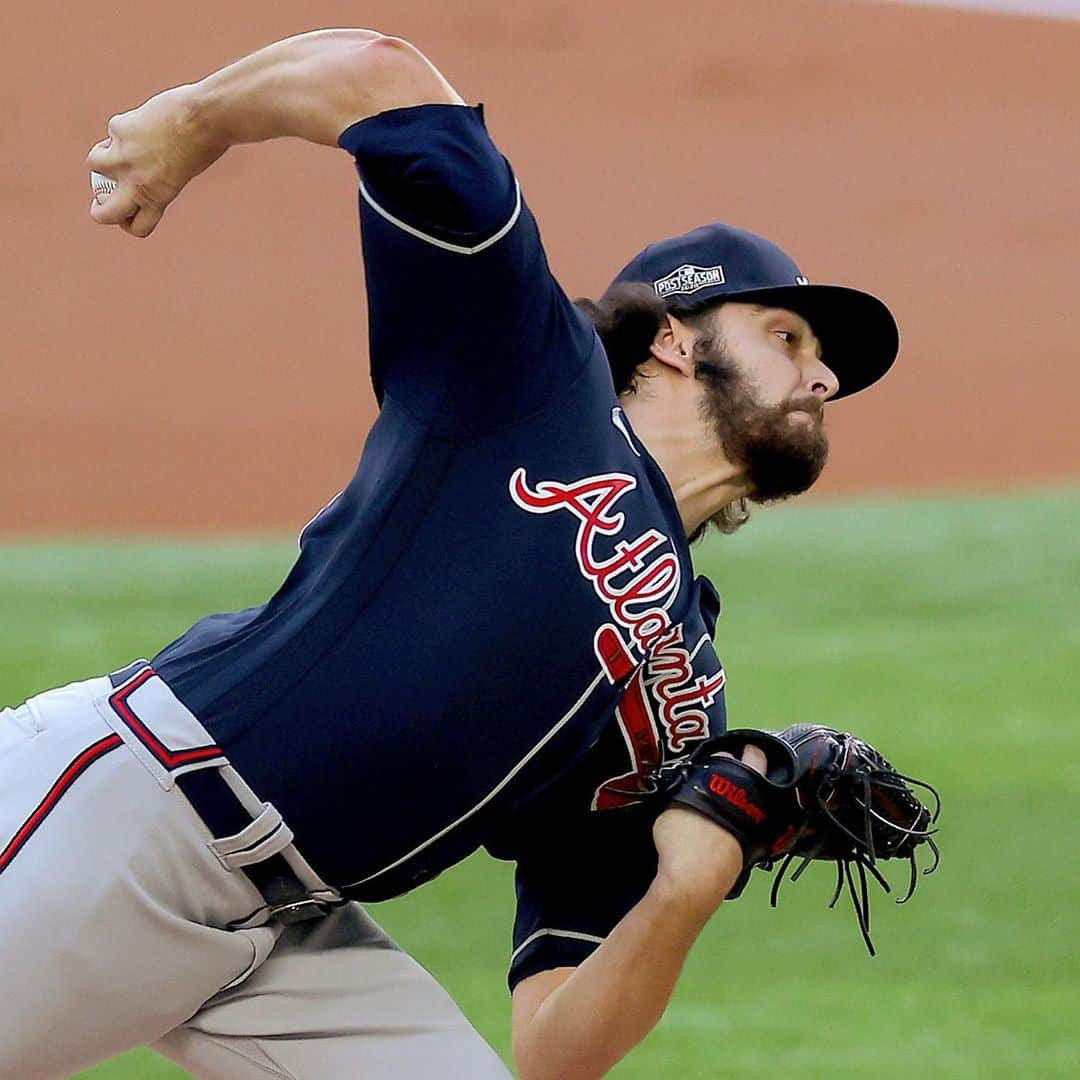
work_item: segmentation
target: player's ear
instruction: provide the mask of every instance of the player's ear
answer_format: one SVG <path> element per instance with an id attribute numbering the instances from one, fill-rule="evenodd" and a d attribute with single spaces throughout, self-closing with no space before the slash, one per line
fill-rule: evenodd
<path id="1" fill-rule="evenodd" d="M 663 318 L 650 348 L 650 355 L 664 366 L 674 369 L 684 376 L 692 376 L 694 372 L 693 347 L 693 339 L 694 331 L 684 323 L 667 313 Z"/>

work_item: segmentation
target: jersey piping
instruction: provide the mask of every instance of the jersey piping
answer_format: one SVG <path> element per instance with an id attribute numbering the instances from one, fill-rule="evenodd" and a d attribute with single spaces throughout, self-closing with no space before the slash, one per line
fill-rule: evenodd
<path id="1" fill-rule="evenodd" d="M 466 256 L 478 254 L 497 243 L 514 227 L 521 213 L 522 201 L 519 182 L 515 178 L 515 205 L 509 220 L 495 234 L 479 244 L 472 246 L 459 245 L 438 239 L 410 225 L 393 215 L 375 200 L 361 179 L 360 192 L 363 198 L 375 212 L 397 228 L 412 236 L 440 249 Z"/>
<path id="2" fill-rule="evenodd" d="M 345 887 L 354 888 L 365 884 L 398 867 L 447 835 L 479 811 L 498 795 L 528 763 L 574 716 L 605 677 L 605 673 L 601 671 L 590 683 L 571 708 L 545 735 L 504 777 L 483 799 L 453 822 L 394 862 L 376 872 Z"/>
<path id="3" fill-rule="evenodd" d="M 693 661 L 704 644 L 712 640 L 708 633 L 701 636 L 688 655 L 690 661 Z"/>
<path id="4" fill-rule="evenodd" d="M 300 531 L 297 537 L 297 547 L 302 552 L 304 536 L 308 530 L 325 512 L 329 511 L 342 495 L 344 491 L 338 491 L 333 497 L 312 516 Z"/>
<path id="5" fill-rule="evenodd" d="M 546 936 L 557 937 L 597 944 L 603 943 L 606 939 L 600 936 L 577 931 L 548 928 L 544 928 L 536 931 L 524 940 L 513 952 L 511 956 L 511 963 L 513 963 L 521 952 L 538 939 Z"/>
<path id="6" fill-rule="evenodd" d="M 631 450 L 639 459 L 641 457 L 641 453 L 634 444 L 623 418 L 623 412 L 621 407 L 614 407 L 611 412 L 611 423 L 618 429 L 625 439 Z"/>

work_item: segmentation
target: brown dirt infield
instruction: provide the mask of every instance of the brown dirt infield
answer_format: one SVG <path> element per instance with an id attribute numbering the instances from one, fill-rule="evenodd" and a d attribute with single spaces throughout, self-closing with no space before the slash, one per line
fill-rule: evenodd
<path id="1" fill-rule="evenodd" d="M 834 454 L 822 492 L 1004 486 L 1080 475 L 1080 441 L 1072 392 L 1079 348 L 1073 313 L 1078 247 L 1080 24 L 833 0 L 737 0 L 701 6 L 604 0 L 507 5 L 503 0 L 433 3 L 189 2 L 175 9 L 43 1 L 10 10 L 0 48 L 5 88 L 0 136 L 5 157 L 0 417 L 5 453 L 0 479 L 0 532 L 193 531 L 298 526 L 349 477 L 374 409 L 367 383 L 354 173 L 345 155 L 289 142 L 235 150 L 184 194 L 153 238 L 143 242 L 89 224 L 85 153 L 110 115 L 282 35 L 318 26 L 366 24 L 413 39 L 468 97 L 487 102 L 490 128 L 515 165 L 542 226 L 553 267 L 570 292 L 596 294 L 619 264 L 645 242 L 717 218 L 760 230 L 793 251 L 812 280 L 856 283 L 889 299 L 903 328 L 902 362 L 882 386 L 831 411 Z"/>

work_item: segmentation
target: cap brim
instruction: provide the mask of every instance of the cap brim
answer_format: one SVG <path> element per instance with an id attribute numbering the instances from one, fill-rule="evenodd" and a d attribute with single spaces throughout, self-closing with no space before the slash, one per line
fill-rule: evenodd
<path id="1" fill-rule="evenodd" d="M 843 286 L 810 284 L 772 287 L 716 296 L 716 299 L 765 304 L 791 310 L 805 318 L 822 344 L 822 361 L 836 374 L 840 388 L 834 399 L 845 397 L 864 389 L 884 376 L 896 359 L 899 347 L 899 332 L 895 321 L 887 306 L 873 295 Z"/>

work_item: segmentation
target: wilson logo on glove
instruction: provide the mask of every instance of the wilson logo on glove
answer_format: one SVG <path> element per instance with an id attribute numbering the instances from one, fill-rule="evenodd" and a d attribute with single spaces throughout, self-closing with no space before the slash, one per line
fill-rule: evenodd
<path id="1" fill-rule="evenodd" d="M 871 955 L 869 881 L 876 881 L 887 893 L 893 890 L 877 865 L 883 860 L 902 859 L 909 863 L 908 890 L 895 901 L 904 904 L 913 896 L 920 874 L 932 874 L 940 861 L 935 826 L 940 810 L 940 797 L 930 784 L 899 772 L 874 747 L 850 734 L 817 724 L 797 723 L 776 734 L 747 728 L 731 730 L 700 745 L 685 763 L 657 771 L 657 790 L 669 792 L 671 802 L 696 810 L 733 835 L 743 849 L 744 867 L 728 894 L 729 900 L 740 895 L 754 867 L 770 872 L 780 860 L 769 898 L 775 907 L 780 886 L 793 862 L 801 860 L 790 878 L 796 881 L 812 861 L 829 861 L 836 866 L 836 881 L 830 907 L 835 905 L 846 887 L 866 946 Z M 749 745 L 766 754 L 766 769 L 762 775 L 739 760 Z M 929 865 L 920 868 L 916 857 L 924 845 L 931 853 Z M 933 800 L 933 810 L 923 804 L 915 790 L 925 791 Z"/>
<path id="2" fill-rule="evenodd" d="M 741 788 L 725 777 L 714 773 L 709 779 L 708 788 L 714 794 L 730 803 L 742 811 L 756 823 L 761 823 L 765 817 L 765 812 L 762 808 L 751 802 L 745 789 Z"/>

